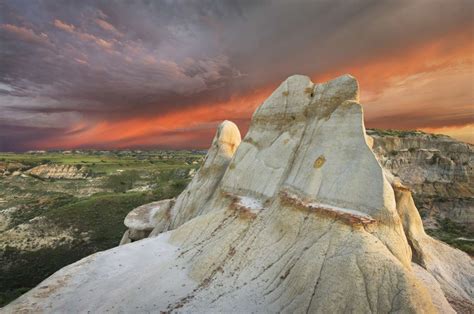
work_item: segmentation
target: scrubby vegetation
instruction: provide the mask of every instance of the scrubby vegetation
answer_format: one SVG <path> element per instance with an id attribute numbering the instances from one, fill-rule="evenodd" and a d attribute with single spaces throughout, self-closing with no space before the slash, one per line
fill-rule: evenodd
<path id="1" fill-rule="evenodd" d="M 474 257 L 474 233 L 470 232 L 467 228 L 462 225 L 458 224 L 447 218 L 445 218 L 438 221 L 440 227 L 437 229 L 427 229 L 426 232 L 430 235 L 450 245 L 466 252 L 470 255 Z"/>
<path id="2" fill-rule="evenodd" d="M 116 246 L 126 228 L 123 224 L 123 220 L 129 211 L 140 205 L 161 199 L 174 197 L 182 191 L 190 180 L 189 171 L 198 168 L 204 157 L 202 153 L 181 151 L 157 151 L 151 152 L 129 151 L 102 152 L 94 151 L 77 151 L 75 152 L 56 152 L 15 154 L 11 153 L 0 153 L 0 164 L 3 163 L 4 169 L 0 174 L 0 243 L 4 243 L 0 255 L 0 306 L 4 305 L 28 290 L 59 269 L 90 254 Z M 33 229 L 40 238 L 42 231 L 35 221 L 39 216 L 56 228 L 63 230 L 74 240 L 60 239 L 49 246 L 27 249 L 7 235 L 10 231 L 20 227 Z M 69 164 L 87 167 L 89 177 L 79 180 L 55 179 L 46 179 L 29 175 L 28 169 L 43 164 Z M 20 169 L 21 174 L 12 174 L 12 170 L 7 168 Z"/>
<path id="3" fill-rule="evenodd" d="M 118 193 L 122 192 L 126 192 L 127 190 L 132 189 L 134 185 L 140 178 L 140 176 L 137 170 L 128 170 L 121 173 L 113 175 L 108 176 L 106 181 L 103 187 L 110 189 L 114 192 Z"/>
<path id="4" fill-rule="evenodd" d="M 416 136 L 422 134 L 436 138 L 441 137 L 446 137 L 446 135 L 438 134 L 426 133 L 422 131 L 418 130 L 404 130 L 382 129 L 367 129 L 369 135 L 376 135 L 384 137 L 385 136 L 394 136 L 403 138 L 412 136 Z"/>

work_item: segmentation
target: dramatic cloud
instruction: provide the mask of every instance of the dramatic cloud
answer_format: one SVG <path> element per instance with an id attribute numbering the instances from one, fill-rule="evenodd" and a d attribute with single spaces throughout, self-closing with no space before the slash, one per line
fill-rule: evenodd
<path id="1" fill-rule="evenodd" d="M 459 135 L 456 130 L 473 130 L 465 127 L 473 122 L 473 1 L 446 1 L 229 1 L 41 1 L 11 0 L 0 3 L 0 150 L 20 150 L 32 148 L 79 147 L 207 147 L 215 126 L 221 119 L 234 119 L 245 131 L 252 112 L 280 81 L 293 73 L 307 74 L 317 81 L 350 72 L 360 80 L 367 125 L 374 127 L 440 129 L 465 140 L 474 141 L 465 134 Z"/>

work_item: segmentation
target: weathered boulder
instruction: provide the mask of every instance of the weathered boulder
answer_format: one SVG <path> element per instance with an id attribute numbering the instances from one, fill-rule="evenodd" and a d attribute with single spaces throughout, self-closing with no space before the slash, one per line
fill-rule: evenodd
<path id="1" fill-rule="evenodd" d="M 249 131 L 235 153 L 232 148 L 219 164 L 218 179 L 211 179 L 214 162 L 207 160 L 188 188 L 178 198 L 171 211 L 171 218 L 163 217 L 165 227 L 154 228 L 153 237 L 90 256 L 61 270 L 5 308 L 6 312 L 25 311 L 88 312 L 223 312 L 346 313 L 390 312 L 413 313 L 453 312 L 449 300 L 459 309 L 469 308 L 472 304 L 473 266 L 464 253 L 445 247 L 447 254 L 460 259 L 459 263 L 437 256 L 432 246 L 423 247 L 423 242 L 433 240 L 426 235 L 421 236 L 422 225 L 408 203 L 397 191 L 407 189 L 393 176 L 381 167 L 371 150 L 365 134 L 362 109 L 358 102 L 358 83 L 353 77 L 346 75 L 326 83 L 313 84 L 308 77 L 296 75 L 286 79 L 254 113 Z M 437 273 L 455 267 L 463 269 L 458 272 L 468 277 L 462 279 L 452 273 Z M 215 151 L 222 151 L 213 145 L 208 157 Z M 435 280 L 439 285 L 428 287 Z M 464 302 L 462 308 L 455 303 Z"/>
<path id="2" fill-rule="evenodd" d="M 416 277 L 428 288 L 432 301 L 438 312 L 445 314 L 452 313 L 457 313 L 448 302 L 445 297 L 443 291 L 440 286 L 440 285 L 432 275 L 422 267 L 415 263 L 412 263 L 412 268 Z"/>

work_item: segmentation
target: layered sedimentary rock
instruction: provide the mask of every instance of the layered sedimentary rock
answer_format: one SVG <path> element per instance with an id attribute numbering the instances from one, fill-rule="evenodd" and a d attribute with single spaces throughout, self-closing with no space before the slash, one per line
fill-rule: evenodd
<path id="1" fill-rule="evenodd" d="M 7 307 L 6 312 L 26 310 L 68 312 L 205 312 L 364 313 L 373 312 L 428 313 L 472 309 L 474 277 L 473 263 L 467 255 L 431 239 L 426 235 L 408 189 L 396 178 L 381 167 L 368 144 L 363 121 L 363 112 L 358 100 L 358 83 L 353 77 L 346 75 L 326 83 L 314 84 L 306 76 L 292 76 L 282 83 L 254 114 L 248 134 L 238 147 L 230 146 L 224 160 L 213 158 L 213 151 L 221 151 L 214 144 L 204 165 L 167 215 L 161 215 L 150 238 L 90 256 L 61 270 Z M 215 163 L 220 167 L 216 177 L 211 173 Z M 221 144 L 238 143 L 236 135 L 233 141 L 220 141 Z M 213 142 L 219 142 L 223 126 Z M 144 211 L 147 220 L 151 211 Z M 441 248 L 443 254 L 434 252 Z"/>
<path id="2" fill-rule="evenodd" d="M 31 169 L 26 172 L 27 173 L 34 176 L 46 179 L 82 179 L 87 177 L 88 173 L 86 167 L 84 167 L 73 165 L 51 164 L 45 164 L 38 166 Z"/>
<path id="3" fill-rule="evenodd" d="M 424 214 L 424 221 L 429 225 L 435 227 L 438 219 L 447 218 L 457 223 L 466 226 L 469 230 L 474 231 L 474 147 L 470 144 L 460 142 L 446 136 L 440 135 L 426 134 L 419 132 L 396 132 L 372 130 L 368 130 L 368 134 L 373 138 L 373 149 L 381 164 L 395 175 L 401 178 L 404 183 L 415 193 L 418 209 Z"/>

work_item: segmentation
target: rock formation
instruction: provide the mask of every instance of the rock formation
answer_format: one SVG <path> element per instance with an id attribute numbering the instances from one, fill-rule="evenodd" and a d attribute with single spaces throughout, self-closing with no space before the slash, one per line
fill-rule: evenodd
<path id="1" fill-rule="evenodd" d="M 468 311 L 473 310 L 474 263 L 466 254 L 434 240 L 425 234 L 409 190 L 398 179 L 382 168 L 370 148 L 365 132 L 362 108 L 358 102 L 358 83 L 353 77 L 346 75 L 326 83 L 313 84 L 308 77 L 296 75 L 284 81 L 254 113 L 249 131 L 239 146 L 240 136 L 235 126 L 227 122 L 220 126 L 204 165 L 188 187 L 177 199 L 174 205 L 138 210 L 125 220 L 130 229 L 150 228 L 157 223 L 149 238 L 92 255 L 59 271 L 35 288 L 6 307 L 4 312 L 29 311 L 66 312 L 234 312 L 239 313 L 262 312 L 358 313 L 379 312 L 422 313 Z"/>
<path id="2" fill-rule="evenodd" d="M 165 200 L 141 206 L 131 212 L 125 219 L 124 223 L 129 228 L 124 234 L 120 243 L 121 245 L 145 238 L 149 235 L 154 236 L 166 231 L 174 229 L 191 219 L 197 216 L 208 212 L 210 208 L 204 206 L 214 194 L 223 176 L 234 153 L 241 141 L 241 136 L 237 126 L 232 121 L 224 121 L 219 126 L 210 148 L 204 160 L 203 165 L 194 176 L 192 180 L 186 188 L 178 197 L 176 200 Z"/>
<path id="3" fill-rule="evenodd" d="M 131 211 L 126 217 L 124 221 L 125 226 L 129 229 L 124 234 L 120 243 L 120 245 L 127 244 L 148 237 L 154 228 L 161 228 L 161 226 L 168 226 L 170 222 L 171 209 L 175 203 L 175 199 L 168 199 L 160 201 L 154 202 L 140 206 Z"/>
<path id="4" fill-rule="evenodd" d="M 232 157 L 241 141 L 241 136 L 237 126 L 232 121 L 224 121 L 219 126 L 210 148 L 204 160 L 203 166 L 199 170 L 185 190 L 177 197 L 176 202 L 168 216 L 159 223 L 152 232 L 152 236 L 156 235 L 162 232 L 174 229 L 189 220 L 199 215 L 209 212 L 209 209 L 204 206 L 213 196 L 225 172 Z"/>

